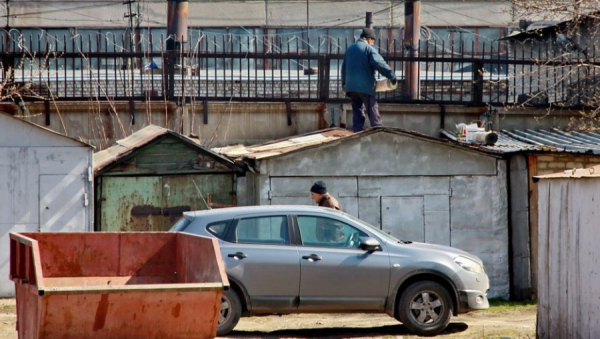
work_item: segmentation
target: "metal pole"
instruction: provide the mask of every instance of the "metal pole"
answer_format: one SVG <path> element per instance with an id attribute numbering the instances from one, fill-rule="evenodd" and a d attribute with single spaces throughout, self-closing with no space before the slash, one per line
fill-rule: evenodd
<path id="1" fill-rule="evenodd" d="M 372 28 L 373 21 L 372 18 L 372 12 L 366 12 L 366 16 L 365 25 L 366 28 Z"/>
<path id="2" fill-rule="evenodd" d="M 406 0 L 405 5 L 405 54 L 411 58 L 416 58 L 419 56 L 420 34 L 420 0 Z M 420 85 L 419 62 L 413 59 L 405 63 L 405 69 L 404 92 L 406 98 L 413 100 L 418 100 L 420 97 Z"/>
<path id="3" fill-rule="evenodd" d="M 183 56 L 186 51 L 188 24 L 189 13 L 187 0 L 168 0 L 167 17 L 167 39 L 166 46 L 167 54 L 165 59 L 167 79 L 167 94 L 171 100 L 174 96 L 174 84 L 175 64 L 178 54 L 181 58 L 181 66 L 182 73 L 186 68 Z"/>
<path id="4" fill-rule="evenodd" d="M 187 36 L 189 15 L 188 0 L 168 0 L 167 36 L 170 38 L 167 40 L 166 49 L 169 51 L 176 51 L 181 50 L 186 51 Z"/>

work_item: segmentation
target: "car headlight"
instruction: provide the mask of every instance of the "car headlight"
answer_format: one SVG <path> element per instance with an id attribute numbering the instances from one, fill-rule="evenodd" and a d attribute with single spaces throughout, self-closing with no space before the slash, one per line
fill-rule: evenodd
<path id="1" fill-rule="evenodd" d="M 484 270 L 482 265 L 475 261 L 466 257 L 461 256 L 457 256 L 459 257 L 454 258 L 455 264 L 456 262 L 459 266 L 468 271 L 476 273 L 484 273 Z"/>

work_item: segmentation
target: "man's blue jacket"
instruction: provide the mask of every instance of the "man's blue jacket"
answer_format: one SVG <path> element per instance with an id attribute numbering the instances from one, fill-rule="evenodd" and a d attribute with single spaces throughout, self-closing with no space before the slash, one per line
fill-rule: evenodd
<path id="1" fill-rule="evenodd" d="M 363 37 L 347 48 L 341 70 L 342 83 L 345 87 L 346 93 L 351 92 L 358 92 L 375 96 L 375 86 L 376 82 L 375 75 L 375 69 L 388 79 L 392 80 L 396 79 L 395 73 L 388 65 L 375 48 L 369 45 Z"/>

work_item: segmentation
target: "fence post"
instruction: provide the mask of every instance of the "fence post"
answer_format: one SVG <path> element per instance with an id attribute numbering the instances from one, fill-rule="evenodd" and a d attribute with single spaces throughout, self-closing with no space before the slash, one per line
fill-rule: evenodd
<path id="1" fill-rule="evenodd" d="M 484 66 L 483 60 L 478 60 L 473 62 L 473 79 L 472 100 L 473 104 L 478 105 L 483 104 L 483 76 L 485 71 Z"/>
<path id="2" fill-rule="evenodd" d="M 320 55 L 318 61 L 319 62 L 318 69 L 321 71 L 319 72 L 320 96 L 321 100 L 326 101 L 329 99 L 329 87 L 330 63 L 331 59 L 330 59 L 329 55 Z"/>

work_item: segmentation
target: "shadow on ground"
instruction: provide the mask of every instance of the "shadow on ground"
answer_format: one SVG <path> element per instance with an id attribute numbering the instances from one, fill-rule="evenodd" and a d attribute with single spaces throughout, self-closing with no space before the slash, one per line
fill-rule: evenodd
<path id="1" fill-rule="evenodd" d="M 410 336 L 419 337 L 411 332 L 404 326 L 400 324 L 398 325 L 391 325 L 371 327 L 340 327 L 324 328 L 302 329 L 279 330 L 270 332 L 252 331 L 233 331 L 225 338 L 329 338 L 333 339 L 350 338 L 358 338 L 388 336 Z M 466 331 L 469 326 L 465 323 L 460 322 L 458 323 L 450 323 L 446 329 L 438 335 L 458 333 Z"/>

